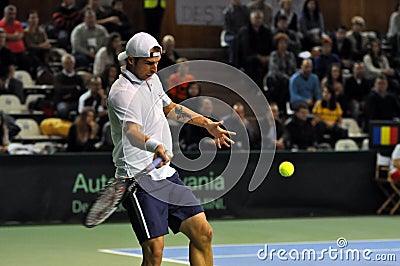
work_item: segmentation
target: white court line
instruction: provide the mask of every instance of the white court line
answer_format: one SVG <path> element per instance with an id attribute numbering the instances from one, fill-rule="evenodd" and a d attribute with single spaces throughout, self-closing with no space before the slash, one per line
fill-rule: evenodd
<path id="1" fill-rule="evenodd" d="M 99 249 L 98 251 L 100 252 L 112 254 L 128 256 L 139 258 L 142 258 L 142 256 L 141 254 L 137 254 L 124 252 L 112 250 L 106 249 Z M 163 258 L 162 261 L 166 262 L 170 262 L 179 264 L 184 265 L 190 265 L 190 263 L 178 260 L 170 259 L 166 258 Z"/>

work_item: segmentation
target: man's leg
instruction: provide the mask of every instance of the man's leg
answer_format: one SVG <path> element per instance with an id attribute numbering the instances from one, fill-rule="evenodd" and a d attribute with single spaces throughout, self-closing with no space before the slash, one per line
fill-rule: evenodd
<path id="1" fill-rule="evenodd" d="M 180 227 L 180 231 L 186 235 L 190 239 L 189 250 L 189 259 L 192 266 L 209 266 L 213 265 L 212 246 L 212 229 L 207 220 L 206 219 L 204 212 L 202 212 L 191 217 L 183 221 Z"/>
<path id="2" fill-rule="evenodd" d="M 142 251 L 143 255 L 142 266 L 157 266 L 161 265 L 164 245 L 164 235 L 159 237 L 147 240 L 142 243 Z"/>

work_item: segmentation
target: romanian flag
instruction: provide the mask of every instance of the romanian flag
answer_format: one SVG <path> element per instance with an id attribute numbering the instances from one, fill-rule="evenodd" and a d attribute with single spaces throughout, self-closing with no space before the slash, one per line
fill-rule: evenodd
<path id="1" fill-rule="evenodd" d="M 399 129 L 398 127 L 388 126 L 374 126 L 373 129 L 373 140 L 372 140 L 374 145 L 394 145 L 398 144 L 399 139 Z"/>

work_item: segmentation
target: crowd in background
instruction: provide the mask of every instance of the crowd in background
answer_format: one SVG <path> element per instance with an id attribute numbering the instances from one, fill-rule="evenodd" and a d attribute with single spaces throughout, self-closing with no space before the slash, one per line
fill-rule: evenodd
<path id="1" fill-rule="evenodd" d="M 269 102 L 272 116 L 265 118 L 271 127 L 275 126 L 276 133 L 271 141 L 278 149 L 296 149 L 315 150 L 327 143 L 332 146 L 337 140 L 349 137 L 342 125 L 342 118 L 353 118 L 364 131 L 368 132 L 368 120 L 392 120 L 400 117 L 400 86 L 399 81 L 400 59 L 400 11 L 399 4 L 391 15 L 387 33 L 366 32 L 366 21 L 360 16 L 353 16 L 350 29 L 338 24 L 332 32 L 325 28 L 324 15 L 319 8 L 318 0 L 306 0 L 300 14 L 295 13 L 292 8 L 292 0 L 279 0 L 280 10 L 275 10 L 263 0 L 254 0 L 245 6 L 240 0 L 231 0 L 221 15 L 224 19 L 222 37 L 227 49 L 227 62 L 247 74 L 258 86 Z M 16 94 L 23 104 L 26 99 L 22 82 L 14 77 L 15 70 L 26 70 L 37 83 L 54 85 L 54 93 L 32 108 L 46 109 L 46 118 L 43 122 L 43 132 L 56 122 L 68 127 L 59 133 L 67 139 L 67 151 L 111 150 L 112 145 L 110 141 L 106 98 L 112 84 L 118 77 L 123 62 L 118 61 L 117 54 L 123 50 L 123 46 L 136 31 L 129 21 L 121 0 L 114 0 L 108 5 L 101 5 L 99 0 L 80 1 L 63 0 L 52 14 L 51 23 L 41 24 L 36 10 L 29 11 L 27 17 L 18 19 L 17 6 L 5 5 L 3 17 L 0 21 L 0 94 Z M 148 25 L 148 31 L 159 39 L 164 50 L 158 67 L 162 69 L 178 63 L 177 72 L 171 75 L 166 82 L 170 99 L 179 103 L 202 95 L 202 89 L 186 64 L 189 59 L 181 57 L 175 48 L 175 37 L 171 35 L 160 37 L 160 27 L 166 1 L 145 1 L 145 12 Z M 261 148 L 262 135 L 248 116 L 249 107 L 239 102 L 232 106 L 233 113 L 223 117 L 216 117 L 213 113 L 213 101 L 205 97 L 190 102 L 192 108 L 213 119 L 224 119 L 226 127 L 234 128 L 239 124 L 244 133 L 236 135 L 237 148 Z M 184 126 L 178 141 L 184 151 L 198 150 L 199 142 L 208 132 L 195 131 L 189 126 Z M 5 152 L 11 139 L 3 115 L 0 120 L 0 152 Z M 50 62 L 58 57 L 62 66 L 56 71 Z"/>

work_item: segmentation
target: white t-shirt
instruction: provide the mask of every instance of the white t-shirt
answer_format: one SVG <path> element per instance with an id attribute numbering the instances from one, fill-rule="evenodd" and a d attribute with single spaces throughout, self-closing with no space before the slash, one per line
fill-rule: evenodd
<path id="1" fill-rule="evenodd" d="M 394 167 L 393 163 L 395 159 L 400 159 L 400 144 L 397 144 L 395 147 L 395 148 L 392 153 L 391 157 L 390 166 L 390 174 L 394 173 L 398 169 Z"/>
<path id="2" fill-rule="evenodd" d="M 167 151 L 172 151 L 172 139 L 170 129 L 166 118 L 163 111 L 163 107 L 167 106 L 172 102 L 163 89 L 159 77 L 155 74 L 149 79 L 145 81 L 139 79 L 133 74 L 125 69 L 121 69 L 122 73 L 112 86 L 108 98 L 108 111 L 111 127 L 111 134 L 114 145 L 113 156 L 113 160 L 116 167 L 116 177 L 131 177 L 151 163 L 153 159 L 154 153 L 143 150 L 133 146 L 129 141 L 123 129 L 126 122 L 132 122 L 140 125 L 144 134 L 163 143 Z M 154 170 L 150 173 L 153 180 L 161 180 L 173 175 L 176 170 L 168 165 Z"/>

